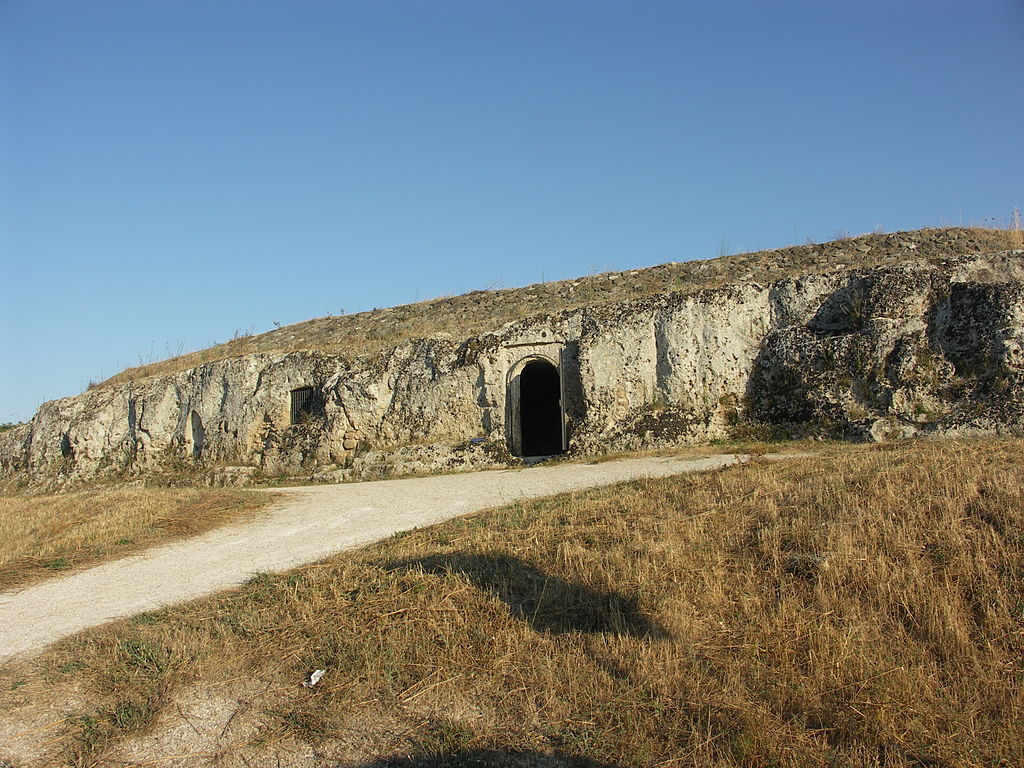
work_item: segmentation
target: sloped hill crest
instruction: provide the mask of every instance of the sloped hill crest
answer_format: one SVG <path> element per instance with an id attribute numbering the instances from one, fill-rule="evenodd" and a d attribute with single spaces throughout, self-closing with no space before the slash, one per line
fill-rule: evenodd
<path id="1" fill-rule="evenodd" d="M 206 349 L 122 371 L 100 385 L 115 384 L 186 370 L 207 362 L 248 354 L 315 351 L 348 356 L 378 353 L 405 341 L 447 332 L 460 339 L 496 329 L 502 324 L 540 314 L 552 314 L 589 305 L 615 302 L 672 291 L 686 293 L 737 283 L 768 283 L 802 274 L 823 274 L 919 261 L 937 262 L 968 253 L 987 253 L 1021 247 L 1021 233 L 977 228 L 942 228 L 884 234 L 871 234 L 823 243 L 723 256 L 706 260 L 679 262 L 501 290 L 477 290 L 465 294 L 348 315 L 317 318 L 259 334 L 241 337 Z"/>

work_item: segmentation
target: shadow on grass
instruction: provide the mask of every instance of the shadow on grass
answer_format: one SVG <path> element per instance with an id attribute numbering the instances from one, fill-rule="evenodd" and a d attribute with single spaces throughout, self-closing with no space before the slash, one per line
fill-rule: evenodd
<path id="1" fill-rule="evenodd" d="M 665 629 L 639 612 L 636 599 L 613 592 L 602 592 L 546 574 L 531 564 L 515 557 L 504 555 L 454 553 L 385 563 L 387 570 L 420 569 L 426 573 L 441 575 L 461 574 L 467 577 L 479 588 L 489 591 L 505 603 L 514 617 L 529 622 L 535 631 L 558 634 L 574 632 L 611 634 L 658 639 L 670 637 Z"/>
<path id="2" fill-rule="evenodd" d="M 584 758 L 554 755 L 546 755 L 534 752 L 479 750 L 471 750 L 439 756 L 395 757 L 360 766 L 360 768 L 617 768 L 610 764 L 600 763 Z"/>

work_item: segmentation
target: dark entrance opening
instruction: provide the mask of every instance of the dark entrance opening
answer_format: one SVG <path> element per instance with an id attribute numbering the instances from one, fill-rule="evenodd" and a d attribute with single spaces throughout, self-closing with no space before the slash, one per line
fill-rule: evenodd
<path id="1" fill-rule="evenodd" d="M 297 425 L 314 417 L 320 415 L 320 408 L 315 395 L 313 387 L 303 387 L 291 391 L 291 405 L 290 412 L 292 425 Z"/>
<path id="2" fill-rule="evenodd" d="M 545 456 L 563 452 L 562 437 L 562 420 L 560 376 L 555 366 L 545 360 L 533 360 L 525 365 L 520 374 L 520 411 L 522 456 Z"/>

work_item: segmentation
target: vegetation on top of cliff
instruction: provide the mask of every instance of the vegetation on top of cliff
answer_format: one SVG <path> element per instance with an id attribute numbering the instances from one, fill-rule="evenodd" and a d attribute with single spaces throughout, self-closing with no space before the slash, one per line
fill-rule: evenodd
<path id="1" fill-rule="evenodd" d="M 173 374 L 208 362 L 248 354 L 311 350 L 344 355 L 374 354 L 410 339 L 446 333 L 462 338 L 498 329 L 504 323 L 533 316 L 674 291 L 689 292 L 735 283 L 769 282 L 801 274 L 834 272 L 918 261 L 936 261 L 972 253 L 996 252 L 1021 247 L 1021 232 L 975 228 L 944 228 L 885 234 L 869 234 L 830 242 L 724 256 L 707 260 L 680 262 L 502 290 L 483 290 L 406 305 L 348 315 L 322 317 L 254 335 L 242 335 L 220 345 L 125 370 L 104 381 L 100 386 L 123 383 L 152 376 Z"/>
<path id="2" fill-rule="evenodd" d="M 126 620 L 64 642 L 34 661 L 0 669 L 0 711 L 8 711 L 39 760 L 21 765 L 155 764 L 172 758 L 205 758 L 225 766 L 295 762 L 311 754 L 332 765 L 431 767 L 477 764 L 519 766 L 517 754 L 549 755 L 528 765 L 677 766 L 991 766 L 1024 764 L 1019 725 L 1024 719 L 1024 470 L 1021 439 L 901 443 L 832 450 L 828 455 L 780 462 L 758 462 L 710 473 L 636 482 L 504 507 L 406 534 L 284 574 L 259 576 L 244 588 Z M 326 672 L 314 688 L 299 683 L 316 668 Z"/>

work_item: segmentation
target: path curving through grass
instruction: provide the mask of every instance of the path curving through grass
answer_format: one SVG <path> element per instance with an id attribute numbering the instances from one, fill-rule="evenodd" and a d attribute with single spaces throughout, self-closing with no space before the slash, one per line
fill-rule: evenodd
<path id="1" fill-rule="evenodd" d="M 202 535 L 157 547 L 139 554 L 16 591 L 0 592 L 0 663 L 15 656 L 36 653 L 55 641 L 106 622 L 207 595 L 242 583 L 259 573 L 285 570 L 404 531 L 433 524 L 493 506 L 646 477 L 661 477 L 687 472 L 714 469 L 744 461 L 745 455 L 726 454 L 703 458 L 646 457 L 589 464 L 561 464 L 521 470 L 508 470 L 361 483 L 273 490 L 281 497 L 258 518 L 214 530 Z"/>

